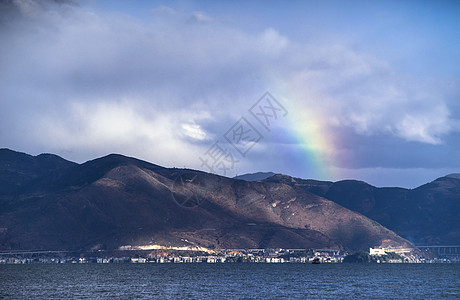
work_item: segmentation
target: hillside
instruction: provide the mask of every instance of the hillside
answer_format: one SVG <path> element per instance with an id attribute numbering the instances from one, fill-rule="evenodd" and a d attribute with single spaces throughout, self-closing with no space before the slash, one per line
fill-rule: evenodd
<path id="1" fill-rule="evenodd" d="M 0 160 L 2 164 L 0 171 L 1 186 L 21 187 L 12 189 L 2 189 L 0 195 L 0 249 L 80 249 L 115 248 L 125 244 L 138 245 L 148 244 L 185 245 L 185 241 L 213 248 L 260 248 L 273 247 L 296 248 L 336 248 L 354 250 L 377 246 L 411 246 L 408 242 L 378 223 L 298 186 L 270 180 L 251 182 L 227 178 L 192 170 L 165 168 L 136 159 L 114 154 L 81 164 L 68 162 L 56 156 L 48 156 L 47 161 L 41 156 L 34 157 L 8 150 L 2 150 Z M 286 176 L 282 180 L 294 180 Z"/>
<path id="2" fill-rule="evenodd" d="M 347 208 L 360 213 L 376 221 L 417 245 L 460 245 L 460 177 L 458 173 L 439 178 L 415 189 L 391 188 L 378 188 L 361 181 L 347 180 L 333 183 L 310 180 L 296 179 L 294 185 L 300 187 L 317 195 L 331 200 Z"/>

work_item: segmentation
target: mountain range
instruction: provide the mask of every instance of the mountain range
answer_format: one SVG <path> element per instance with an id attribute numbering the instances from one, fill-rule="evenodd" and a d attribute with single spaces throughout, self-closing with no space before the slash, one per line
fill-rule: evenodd
<path id="1" fill-rule="evenodd" d="M 378 188 L 361 181 L 347 180 L 336 182 L 326 182 L 298 179 L 296 184 L 315 194 L 333 201 L 349 209 L 362 214 L 372 219 L 418 245 L 460 245 L 460 174 L 450 174 L 423 185 L 414 189 L 394 188 Z"/>
<path id="2" fill-rule="evenodd" d="M 460 175 L 447 176 L 413 190 L 397 188 L 377 188 L 360 181 L 327 182 L 301 179 L 279 174 L 252 181 L 229 178 L 190 169 L 166 168 L 137 159 L 115 154 L 78 164 L 51 154 L 31 155 L 0 148 L 0 249 L 84 250 L 93 249 L 114 249 L 124 245 L 145 245 L 154 244 L 178 246 L 191 244 L 211 248 L 328 248 L 353 251 L 377 247 L 414 247 L 414 243 L 432 244 L 459 243 L 459 216 Z"/>

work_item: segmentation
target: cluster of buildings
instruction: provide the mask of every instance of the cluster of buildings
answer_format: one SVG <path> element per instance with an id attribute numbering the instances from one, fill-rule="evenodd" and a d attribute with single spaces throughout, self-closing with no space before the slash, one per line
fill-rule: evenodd
<path id="1" fill-rule="evenodd" d="M 76 253 L 52 251 L 5 253 L 0 253 L 0 264 L 61 263 L 83 264 L 88 263 L 108 264 L 115 263 L 129 263 L 136 264 L 155 263 L 159 264 L 172 263 L 296 263 L 341 263 L 348 254 L 347 252 L 331 249 L 243 249 L 228 249 L 212 250 L 195 246 L 187 247 L 168 247 L 153 245 L 151 246 L 122 246 L 117 250 Z M 372 256 L 374 262 L 381 263 L 429 263 L 460 262 L 459 259 L 448 259 L 436 257 L 429 258 L 419 254 L 412 249 L 394 248 L 370 248 L 368 254 Z"/>
<path id="2" fill-rule="evenodd" d="M 369 254 L 375 257 L 377 263 L 385 262 L 386 263 L 456 263 L 460 262 L 460 255 L 456 256 L 452 255 L 448 257 L 437 254 L 432 252 L 422 251 L 419 249 L 414 250 L 413 248 L 369 248 Z M 390 256 L 385 259 L 386 260 L 378 259 L 385 256 Z"/>
<path id="3" fill-rule="evenodd" d="M 145 250 L 134 249 L 125 247 L 115 252 L 107 251 L 103 251 L 83 253 L 78 257 L 64 254 L 56 256 L 44 255 L 34 255 L 30 253 L 26 255 L 19 253 L 15 255 L 2 256 L 0 252 L 0 264 L 18 264 L 41 263 L 72 263 L 76 264 L 91 263 L 107 264 L 112 263 L 132 263 L 136 264 L 153 263 L 157 263 L 161 264 L 168 263 L 313 263 L 338 263 L 342 262 L 347 253 L 339 250 L 321 249 L 317 250 L 297 249 L 236 249 L 214 250 L 212 252 L 181 250 L 174 249 L 166 252 L 164 248 L 159 249 Z"/>

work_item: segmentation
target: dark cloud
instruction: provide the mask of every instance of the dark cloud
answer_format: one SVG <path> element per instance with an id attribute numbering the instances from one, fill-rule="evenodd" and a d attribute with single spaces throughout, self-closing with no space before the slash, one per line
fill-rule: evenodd
<path id="1" fill-rule="evenodd" d="M 265 91 L 270 91 L 288 107 L 290 124 L 286 119 L 253 150 L 248 158 L 242 158 L 235 172 L 254 171 L 276 171 L 303 177 L 322 177 L 314 162 L 305 157 L 310 150 L 318 153 L 320 163 L 338 174 L 364 176 L 380 168 L 391 170 L 402 168 L 409 170 L 458 167 L 458 160 L 451 158 L 457 146 L 458 118 L 458 91 L 440 88 L 434 83 L 428 84 L 397 74 L 392 66 L 383 59 L 334 41 L 320 44 L 294 42 L 271 27 L 257 33 L 245 32 L 202 12 L 182 13 L 166 7 L 154 10 L 148 19 L 88 10 L 70 1 L 0 1 L 1 17 L 0 54 L 0 79 L 3 84 L 0 94 L 0 146 L 26 151 L 31 153 L 52 152 L 80 161 L 113 152 L 135 156 L 168 166 L 201 167 L 198 157 L 256 102 Z M 299 133 L 310 132 L 307 140 L 294 139 Z M 332 137 L 330 143 L 320 143 L 325 134 Z"/>

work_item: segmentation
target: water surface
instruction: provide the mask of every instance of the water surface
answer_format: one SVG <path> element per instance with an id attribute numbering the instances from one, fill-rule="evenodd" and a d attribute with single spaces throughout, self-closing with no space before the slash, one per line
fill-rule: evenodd
<path id="1" fill-rule="evenodd" d="M 332 299 L 345 298 L 370 298 L 374 299 L 415 298 L 421 299 L 460 298 L 460 264 L 385 264 L 379 265 L 343 264 L 323 264 L 319 265 L 303 264 L 65 264 L 61 265 L 45 264 L 33 264 L 31 265 L 0 265 L 0 299 L 149 299 L 153 298 L 172 299 L 198 298 L 202 299 L 251 298 L 265 299 L 284 298 L 328 298 Z"/>

